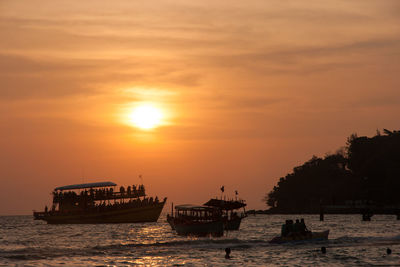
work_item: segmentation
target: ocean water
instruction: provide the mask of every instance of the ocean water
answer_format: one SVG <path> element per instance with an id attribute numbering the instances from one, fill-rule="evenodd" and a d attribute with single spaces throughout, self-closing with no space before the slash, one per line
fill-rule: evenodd
<path id="1" fill-rule="evenodd" d="M 70 225 L 48 225 L 42 221 L 36 221 L 30 216 L 0 216 L 0 266 L 134 266 L 138 265 L 151 266 L 157 265 L 166 266 L 400 266 L 400 222 L 392 215 L 374 215 L 371 222 L 361 222 L 361 215 L 325 215 L 325 221 L 319 222 L 319 215 L 252 215 L 242 220 L 241 231 L 229 232 L 222 238 L 198 238 L 177 236 L 166 222 L 165 216 L 161 216 L 157 223 L 130 224 Z M 268 241 L 280 232 L 281 224 L 287 219 L 294 219 L 303 217 L 308 227 L 315 231 L 331 230 L 328 241 L 310 242 L 300 242 L 288 244 L 269 244 Z M 224 248 L 231 247 L 231 259 L 225 259 Z M 328 249 L 326 255 L 319 252 L 322 245 Z M 386 254 L 387 247 L 393 251 L 391 255 Z"/>

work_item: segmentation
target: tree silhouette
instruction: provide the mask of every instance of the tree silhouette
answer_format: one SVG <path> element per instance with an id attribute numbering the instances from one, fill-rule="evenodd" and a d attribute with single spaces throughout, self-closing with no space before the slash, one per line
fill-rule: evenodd
<path id="1" fill-rule="evenodd" d="M 318 212 L 321 204 L 328 205 L 344 204 L 351 200 L 366 200 L 381 204 L 395 204 L 400 203 L 400 161 L 400 131 L 390 131 L 384 128 L 384 136 L 377 131 L 377 135 L 371 138 L 365 137 L 359 137 L 353 133 L 347 140 L 346 147 L 333 154 L 321 158 L 314 156 L 302 165 L 294 168 L 292 172 L 280 178 L 277 184 L 263 199 L 273 212 Z"/>

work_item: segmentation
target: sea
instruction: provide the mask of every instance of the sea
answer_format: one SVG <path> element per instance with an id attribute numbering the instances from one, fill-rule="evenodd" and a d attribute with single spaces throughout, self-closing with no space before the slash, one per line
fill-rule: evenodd
<path id="1" fill-rule="evenodd" d="M 363 222 L 360 215 L 331 215 L 327 214 L 324 221 L 319 221 L 319 215 L 251 215 L 243 220 L 239 231 L 229 231 L 221 238 L 207 237 L 198 238 L 178 236 L 169 226 L 163 214 L 157 223 L 77 225 L 48 225 L 43 221 L 33 220 L 33 216 L 0 216 L 0 266 L 400 266 L 400 222 L 394 215 L 376 215 L 368 222 Z M 267 242 L 280 233 L 282 223 L 287 219 L 304 218 L 308 228 L 314 231 L 330 230 L 329 241 L 300 242 L 283 244 L 271 244 Z M 225 250 L 231 247 L 231 259 L 225 259 Z M 326 247 L 326 254 L 321 253 L 321 247 Z M 392 251 L 391 255 L 386 252 L 388 248 Z"/>

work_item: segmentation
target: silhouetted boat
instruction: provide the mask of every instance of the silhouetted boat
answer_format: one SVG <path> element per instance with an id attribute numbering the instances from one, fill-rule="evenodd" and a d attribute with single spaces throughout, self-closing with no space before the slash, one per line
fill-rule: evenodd
<path id="1" fill-rule="evenodd" d="M 119 192 L 114 191 L 116 184 L 112 182 L 100 182 L 96 183 L 89 183 L 64 186 L 55 188 L 53 192 L 53 202 L 52 207 L 49 211 L 46 206 L 45 211 L 41 212 L 33 212 L 34 219 L 43 220 L 50 224 L 78 224 L 101 223 L 126 223 L 153 222 L 157 221 L 166 201 L 166 197 L 161 203 L 156 196 L 155 200 L 152 197 L 148 198 L 145 193 L 145 189 L 143 185 L 136 186 L 121 187 Z M 78 193 L 73 190 L 81 190 Z"/>
<path id="2" fill-rule="evenodd" d="M 204 206 L 215 207 L 221 209 L 224 222 L 225 231 L 226 230 L 239 230 L 241 221 L 246 215 L 244 208 L 246 205 L 244 201 L 245 200 L 229 200 L 215 199 L 211 199 L 203 205 L 206 205 Z M 240 209 L 243 208 L 243 212 L 239 216 L 236 210 Z"/>
<path id="3" fill-rule="evenodd" d="M 271 243 L 282 243 L 300 241 L 313 241 L 328 240 L 329 230 L 325 230 L 327 231 L 317 232 L 311 232 L 311 231 L 304 234 L 296 234 L 283 237 L 284 236 L 277 236 L 268 242 Z"/>
<path id="4" fill-rule="evenodd" d="M 173 230 L 174 230 L 180 235 L 207 236 L 222 236 L 224 231 L 224 223 L 221 214 L 221 210 L 217 208 L 204 206 L 199 206 L 187 204 L 188 205 L 179 205 L 175 207 L 175 214 L 167 215 L 167 220 Z"/>

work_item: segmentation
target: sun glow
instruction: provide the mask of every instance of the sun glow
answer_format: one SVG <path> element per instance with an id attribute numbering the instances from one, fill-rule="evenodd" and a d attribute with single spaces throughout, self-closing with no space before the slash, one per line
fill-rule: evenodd
<path id="1" fill-rule="evenodd" d="M 131 124 L 136 127 L 144 130 L 148 130 L 153 129 L 161 125 L 164 116 L 162 110 L 158 108 L 151 104 L 143 104 L 141 105 L 136 107 L 130 114 L 130 124 Z"/>

